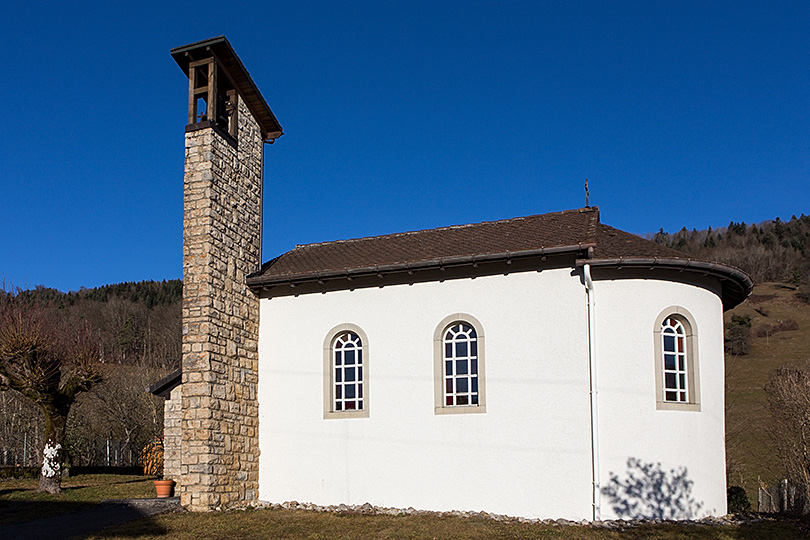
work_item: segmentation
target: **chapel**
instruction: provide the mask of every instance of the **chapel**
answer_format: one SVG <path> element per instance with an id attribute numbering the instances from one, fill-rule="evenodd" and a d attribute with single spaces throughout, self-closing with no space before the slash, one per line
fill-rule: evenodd
<path id="1" fill-rule="evenodd" d="M 261 254 L 264 151 L 284 131 L 226 38 L 218 37 L 173 49 L 170 53 L 189 80 L 188 121 L 185 130 L 182 368 L 150 389 L 166 397 L 165 476 L 176 481 L 182 505 L 193 510 L 225 508 L 254 501 L 360 505 L 437 510 L 478 510 L 515 516 L 583 520 L 649 517 L 684 519 L 726 514 L 723 312 L 744 301 L 754 286 L 748 274 L 723 264 L 686 258 L 679 252 L 601 223 L 599 209 L 592 206 L 524 217 L 306 245 L 264 261 Z"/>

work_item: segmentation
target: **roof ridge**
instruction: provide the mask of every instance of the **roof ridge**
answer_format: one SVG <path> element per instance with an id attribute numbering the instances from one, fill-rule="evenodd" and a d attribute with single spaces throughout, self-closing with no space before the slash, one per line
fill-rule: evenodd
<path id="1" fill-rule="evenodd" d="M 392 238 L 409 236 L 426 233 L 465 228 L 483 225 L 499 224 L 511 222 L 519 222 L 535 218 L 575 213 L 595 212 L 598 223 L 599 210 L 597 206 L 586 207 L 526 216 L 519 216 L 498 220 L 485 221 L 431 228 L 378 235 L 311 243 L 305 244 L 297 244 L 294 249 L 314 247 L 336 244 L 342 244 L 373 240 L 378 240 L 384 238 Z"/>

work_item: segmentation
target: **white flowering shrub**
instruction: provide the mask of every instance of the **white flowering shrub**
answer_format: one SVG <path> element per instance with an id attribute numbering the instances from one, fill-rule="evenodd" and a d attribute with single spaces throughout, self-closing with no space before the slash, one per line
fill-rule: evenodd
<path id="1" fill-rule="evenodd" d="M 61 463 L 59 462 L 58 455 L 61 449 L 61 445 L 50 440 L 49 439 L 44 448 L 43 455 L 42 476 L 49 478 L 53 478 L 59 476 L 61 473 Z"/>

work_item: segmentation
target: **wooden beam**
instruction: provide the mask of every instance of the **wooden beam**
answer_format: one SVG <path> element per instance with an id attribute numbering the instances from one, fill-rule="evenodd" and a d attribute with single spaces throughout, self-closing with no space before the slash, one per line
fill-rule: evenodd
<path id="1" fill-rule="evenodd" d="M 215 123 L 217 120 L 217 105 L 216 101 L 217 85 L 217 63 L 212 61 L 209 65 L 208 72 L 208 98 L 206 115 L 208 119 Z"/>
<path id="2" fill-rule="evenodd" d="M 189 86 L 188 109 L 188 124 L 196 123 L 196 107 L 195 84 L 195 75 L 196 67 L 190 64 L 189 71 Z"/>

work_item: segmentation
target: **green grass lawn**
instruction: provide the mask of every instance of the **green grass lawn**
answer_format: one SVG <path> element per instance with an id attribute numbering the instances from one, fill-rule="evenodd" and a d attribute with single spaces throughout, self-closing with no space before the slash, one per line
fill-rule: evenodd
<path id="1" fill-rule="evenodd" d="M 80 475 L 75 477 L 66 479 L 62 483 L 63 493 L 58 495 L 37 492 L 38 479 L 5 479 L 0 482 L 0 526 L 25 521 L 69 513 L 88 508 L 106 499 L 145 498 L 156 496 L 151 477 L 118 475 Z"/>

